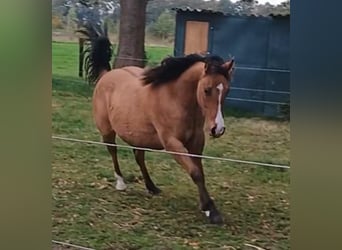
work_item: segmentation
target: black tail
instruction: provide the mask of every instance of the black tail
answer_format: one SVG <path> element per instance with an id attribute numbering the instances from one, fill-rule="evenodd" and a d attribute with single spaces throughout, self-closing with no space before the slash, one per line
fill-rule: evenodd
<path id="1" fill-rule="evenodd" d="M 96 83 L 99 79 L 101 72 L 105 71 L 109 71 L 111 68 L 110 63 L 112 55 L 113 50 L 110 41 L 107 36 L 105 36 L 104 32 L 97 30 L 91 25 L 86 25 L 83 29 L 76 31 L 84 36 L 86 40 L 90 42 L 89 46 L 84 51 L 85 56 L 84 67 L 87 79 L 89 83 Z"/>

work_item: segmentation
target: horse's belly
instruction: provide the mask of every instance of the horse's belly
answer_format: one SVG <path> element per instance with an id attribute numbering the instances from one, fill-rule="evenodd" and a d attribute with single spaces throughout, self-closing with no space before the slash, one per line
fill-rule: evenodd
<path id="1" fill-rule="evenodd" d="M 126 113 L 124 114 L 120 112 L 116 113 L 114 112 L 111 117 L 112 117 L 112 122 L 111 120 L 112 127 L 118 136 L 124 141 L 130 145 L 140 147 L 144 147 L 156 149 L 163 149 L 162 143 L 161 143 L 157 133 L 155 129 L 152 124 L 148 122 L 148 121 L 144 116 L 144 112 L 137 113 L 136 111 L 134 116 L 130 116 Z"/>
<path id="2" fill-rule="evenodd" d="M 138 147 L 143 147 L 155 149 L 163 149 L 163 147 L 158 136 L 156 132 L 150 131 L 136 130 L 130 129 L 126 129 L 120 130 L 120 129 L 117 131 L 117 135 L 124 141 L 130 145 Z"/>
<path id="3" fill-rule="evenodd" d="M 116 85 L 114 90 L 110 98 L 109 113 L 109 119 L 112 128 L 119 137 L 127 143 L 132 146 L 162 149 L 162 145 L 155 129 L 151 123 L 147 114 L 147 109 L 143 104 L 143 98 L 141 94 L 141 88 L 140 83 L 136 83 L 132 83 L 123 85 Z"/>

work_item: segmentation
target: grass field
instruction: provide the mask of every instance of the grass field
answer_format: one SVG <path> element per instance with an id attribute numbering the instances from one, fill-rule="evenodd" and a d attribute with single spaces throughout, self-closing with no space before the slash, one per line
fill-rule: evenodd
<path id="1" fill-rule="evenodd" d="M 68 43 L 62 42 L 52 42 L 53 57 L 53 61 L 52 70 L 53 74 L 57 75 L 70 76 L 74 76 L 74 77 L 78 76 L 78 44 L 69 42 Z M 152 65 L 156 64 L 167 55 L 173 55 L 172 48 L 166 47 L 157 47 L 153 46 L 146 48 L 147 59 L 149 60 L 148 64 Z"/>
<path id="2" fill-rule="evenodd" d="M 121 192 L 115 191 L 111 158 L 104 147 L 53 140 L 52 207 L 53 239 L 98 249 L 254 249 L 244 244 L 250 244 L 267 249 L 289 249 L 289 172 L 280 170 L 212 160 L 204 160 L 207 186 L 226 222 L 222 227 L 208 224 L 204 215 L 199 211 L 197 189 L 185 172 L 168 155 L 156 153 L 147 153 L 147 165 L 152 178 L 163 191 L 160 196 L 150 196 L 145 190 L 141 175 L 130 150 L 119 149 L 119 162 L 128 186 L 127 191 Z M 68 137 L 99 141 L 100 137 L 93 123 L 91 113 L 91 99 L 92 89 L 81 79 L 77 77 L 78 64 L 77 59 L 78 49 L 76 44 L 68 43 L 52 43 L 53 67 L 52 118 L 53 134 Z M 289 123 L 285 121 L 266 120 L 255 117 L 240 117 L 226 116 L 227 133 L 220 139 L 208 139 L 204 154 L 208 155 L 282 164 L 289 164 L 290 145 Z M 148 48 L 149 57 L 158 60 L 172 52 L 171 48 Z"/>

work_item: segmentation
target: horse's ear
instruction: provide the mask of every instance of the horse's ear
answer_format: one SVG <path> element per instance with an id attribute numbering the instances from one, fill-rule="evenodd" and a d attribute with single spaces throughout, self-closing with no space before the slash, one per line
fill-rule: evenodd
<path id="1" fill-rule="evenodd" d="M 214 67 L 214 65 L 210 64 L 212 63 L 206 62 L 205 64 L 204 71 L 205 69 L 205 74 L 209 74 L 213 71 Z"/>
<path id="2" fill-rule="evenodd" d="M 208 74 L 209 72 L 208 73 L 209 69 L 209 65 L 208 62 L 206 62 L 204 68 L 205 73 Z"/>
<path id="3" fill-rule="evenodd" d="M 205 73 L 205 74 L 209 74 L 215 71 L 215 67 L 216 69 L 219 65 L 216 64 L 212 62 L 206 62 L 204 67 Z"/>
<path id="4" fill-rule="evenodd" d="M 234 59 L 232 59 L 226 62 L 222 65 L 228 72 L 229 75 L 231 75 L 234 69 L 235 62 Z"/>

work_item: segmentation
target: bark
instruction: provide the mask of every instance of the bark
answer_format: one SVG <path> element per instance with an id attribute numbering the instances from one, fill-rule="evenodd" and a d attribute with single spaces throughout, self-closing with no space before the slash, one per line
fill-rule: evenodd
<path id="1" fill-rule="evenodd" d="M 120 0 L 121 11 L 120 16 L 119 42 L 118 49 L 118 56 L 114 59 L 113 68 L 118 68 L 126 66 L 135 66 L 144 67 L 145 64 L 144 59 L 145 26 L 146 14 L 146 7 L 148 0 Z M 133 59 L 126 59 L 128 58 L 135 58 Z"/>

